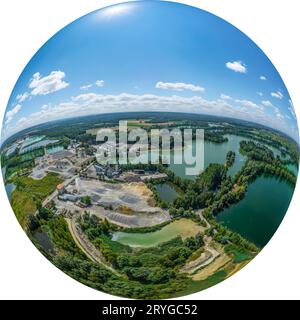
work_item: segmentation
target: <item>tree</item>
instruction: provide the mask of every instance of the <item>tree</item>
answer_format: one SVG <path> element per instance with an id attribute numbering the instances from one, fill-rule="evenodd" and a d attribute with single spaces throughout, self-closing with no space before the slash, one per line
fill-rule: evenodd
<path id="1" fill-rule="evenodd" d="M 36 206 L 38 207 L 38 218 L 45 220 L 49 220 L 53 215 L 52 212 L 44 207 L 40 206 Z"/>
<path id="2" fill-rule="evenodd" d="M 234 153 L 236 152 L 230 151 L 229 151 L 226 156 L 226 167 L 228 168 L 232 167 L 235 161 L 236 154 Z"/>
<path id="3" fill-rule="evenodd" d="M 28 226 L 29 230 L 33 231 L 37 229 L 40 225 L 38 220 L 35 215 L 31 214 L 29 214 L 29 219 Z"/>
<path id="4" fill-rule="evenodd" d="M 82 203 L 86 204 L 87 206 L 91 205 L 91 200 L 90 196 L 83 196 L 81 199 Z"/>

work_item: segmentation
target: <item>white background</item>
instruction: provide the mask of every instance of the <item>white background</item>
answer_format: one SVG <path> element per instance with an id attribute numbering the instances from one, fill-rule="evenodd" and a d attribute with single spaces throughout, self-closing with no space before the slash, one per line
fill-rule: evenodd
<path id="1" fill-rule="evenodd" d="M 81 16 L 101 7 L 122 1 L 102 0 L 11 0 L 0 2 L 1 55 L 0 60 L 0 110 L 2 119 L 9 96 L 18 77 L 33 54 L 55 33 L 69 23 Z M 269 57 L 277 68 L 289 90 L 299 118 L 300 94 L 299 86 L 300 56 L 299 36 L 300 24 L 299 16 L 300 2 L 293 0 L 213 0 L 177 1 L 200 7 L 227 20 L 244 32 L 260 46 Z M 0 184 L 0 299 L 118 299 L 89 288 L 70 278 L 47 261 L 31 243 L 17 222 L 6 196 L 3 184 Z M 286 217 L 270 243 L 249 265 L 227 280 L 211 288 L 185 298 L 200 299 L 300 299 L 300 265 L 299 242 L 300 214 L 299 216 L 300 201 L 299 184 Z"/>

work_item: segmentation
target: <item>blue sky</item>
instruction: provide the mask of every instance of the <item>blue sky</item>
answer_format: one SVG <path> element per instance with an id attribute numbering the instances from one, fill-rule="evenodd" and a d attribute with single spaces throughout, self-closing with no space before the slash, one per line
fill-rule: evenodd
<path id="1" fill-rule="evenodd" d="M 282 80 L 273 65 L 259 48 L 241 32 L 228 23 L 210 14 L 195 8 L 173 3 L 154 1 L 139 1 L 109 7 L 92 13 L 77 20 L 56 34 L 38 51 L 26 67 L 17 82 L 9 101 L 3 123 L 2 140 L 27 127 L 52 120 L 83 115 L 127 111 L 166 111 L 187 112 L 225 116 L 257 122 L 282 131 L 298 140 L 297 122 L 289 95 Z"/>

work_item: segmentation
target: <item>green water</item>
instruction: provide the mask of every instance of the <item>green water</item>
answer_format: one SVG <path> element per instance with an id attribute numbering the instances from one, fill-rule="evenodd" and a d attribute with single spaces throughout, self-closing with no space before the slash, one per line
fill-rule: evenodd
<path id="1" fill-rule="evenodd" d="M 180 226 L 176 226 L 175 230 L 173 227 L 169 228 L 164 228 L 158 231 L 149 233 L 132 233 L 116 232 L 113 236 L 112 240 L 117 241 L 125 245 L 128 245 L 134 247 L 149 247 L 158 245 L 160 243 L 166 242 L 176 237 L 180 234 Z"/>
<path id="2" fill-rule="evenodd" d="M 214 163 L 223 164 L 226 162 L 226 156 L 229 151 L 233 151 L 236 153 L 236 157 L 235 162 L 228 172 L 232 177 L 241 169 L 247 159 L 239 153 L 240 143 L 242 140 L 249 141 L 249 139 L 233 135 L 226 135 L 229 141 L 222 143 L 218 144 L 210 142 L 204 141 L 204 154 L 203 158 L 204 162 L 204 169 L 208 167 L 210 163 Z M 187 175 L 186 169 L 194 165 L 189 165 L 184 162 L 180 164 L 177 164 L 179 160 L 183 159 L 184 152 L 192 152 L 193 156 L 195 154 L 196 146 L 196 142 L 194 139 L 191 144 L 185 146 L 184 150 L 171 150 L 170 155 L 170 160 L 169 169 L 173 171 L 179 177 L 191 179 L 195 179 L 199 172 L 195 174 L 191 175 Z M 149 159 L 149 154 L 141 151 L 141 161 L 145 163 L 145 159 Z M 153 151 L 152 153 L 153 159 L 159 159 L 159 151 Z M 162 151 L 161 155 L 164 160 L 169 156 L 168 152 Z M 199 159 L 199 163 L 201 162 Z"/>
<path id="3" fill-rule="evenodd" d="M 199 228 L 193 221 L 185 219 L 181 219 L 171 223 L 159 230 L 154 232 L 142 233 L 136 233 L 114 232 L 112 239 L 113 241 L 117 241 L 125 245 L 128 245 L 132 247 L 150 247 L 155 246 L 161 243 L 169 241 L 181 235 L 184 238 L 188 236 L 195 236 L 199 232 Z"/>
<path id="4" fill-rule="evenodd" d="M 286 166 L 287 168 L 288 169 L 292 172 L 297 176 L 298 176 L 298 167 L 295 165 L 290 164 Z"/>
<path id="5" fill-rule="evenodd" d="M 174 187 L 167 183 L 163 183 L 165 184 L 160 184 L 155 186 L 156 190 L 157 190 L 159 195 L 162 201 L 171 202 L 177 198 L 178 194 Z"/>
<path id="6" fill-rule="evenodd" d="M 64 150 L 64 147 L 60 145 L 56 146 L 48 147 L 47 149 L 47 153 L 49 154 L 56 153 L 56 152 Z"/>
<path id="7" fill-rule="evenodd" d="M 285 215 L 290 203 L 293 193 L 293 188 L 283 181 L 272 177 L 261 177 L 251 184 L 250 184 L 245 198 L 237 204 L 225 210 L 217 216 L 217 221 L 222 223 L 229 228 L 239 233 L 246 238 L 261 247 L 266 245 L 276 231 Z"/>
<path id="8" fill-rule="evenodd" d="M 24 148 L 37 142 L 41 141 L 45 136 L 43 135 L 41 136 L 35 136 L 27 137 L 24 141 L 22 145 L 22 148 Z"/>
<path id="9" fill-rule="evenodd" d="M 217 220 L 224 223 L 224 225 L 233 230 L 238 232 L 243 236 L 259 246 L 263 246 L 268 242 L 279 226 L 286 212 L 292 197 L 293 192 L 293 188 L 283 181 L 270 177 L 261 177 L 250 185 L 245 198 L 241 202 L 218 215 Z M 231 150 L 236 153 L 236 157 L 234 165 L 230 168 L 228 173 L 233 176 L 241 169 L 247 159 L 239 153 L 239 145 L 241 140 L 249 140 L 239 136 L 227 135 L 228 142 L 220 144 L 205 142 L 204 149 L 204 164 L 205 168 L 211 163 L 218 163 L 223 164 L 226 160 L 226 154 Z M 178 176 L 185 178 L 195 179 L 195 176 L 185 176 L 185 165 L 176 165 L 171 162 L 170 169 Z M 173 195 L 169 188 L 164 186 L 160 191 L 161 198 L 165 197 L 167 199 Z M 289 165 L 287 168 L 297 175 L 298 173 L 298 167 Z M 280 153 L 273 148 L 271 148 L 275 155 Z"/>
<path id="10" fill-rule="evenodd" d="M 235 162 L 232 167 L 228 170 L 229 175 L 233 176 L 241 169 L 247 159 L 239 153 L 240 143 L 242 140 L 248 141 L 249 139 L 232 135 L 227 135 L 228 141 L 224 143 L 218 144 L 206 141 L 204 144 L 204 169 L 208 167 L 210 163 L 214 163 L 223 164 L 226 162 L 226 156 L 229 151 L 233 151 L 236 153 L 236 157 Z M 192 175 L 186 176 L 186 169 L 187 165 L 178 164 L 174 164 L 173 157 L 173 153 L 171 157 L 170 169 L 177 175 L 183 178 L 195 179 L 197 175 Z M 193 145 L 187 148 L 195 148 L 195 141 L 193 141 Z"/>

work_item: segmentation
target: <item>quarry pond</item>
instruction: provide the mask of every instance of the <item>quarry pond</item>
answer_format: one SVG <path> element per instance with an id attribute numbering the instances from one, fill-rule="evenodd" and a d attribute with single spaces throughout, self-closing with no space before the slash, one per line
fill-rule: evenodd
<path id="1" fill-rule="evenodd" d="M 174 201 L 177 198 L 178 194 L 177 189 L 176 191 L 175 187 L 168 183 L 162 183 L 164 184 L 159 184 L 155 186 L 156 189 L 160 197 L 163 201 L 170 202 Z"/>
<path id="2" fill-rule="evenodd" d="M 293 188 L 284 181 L 271 177 L 264 176 L 259 178 L 249 185 L 247 195 L 244 200 L 220 213 L 217 217 L 217 221 L 232 230 L 238 232 L 247 239 L 261 247 L 265 246 L 272 236 L 276 231 L 285 215 L 293 194 Z M 242 167 L 245 163 L 246 159 L 239 151 L 240 147 L 240 142 L 243 140 L 249 141 L 249 139 L 234 135 L 227 135 L 228 141 L 224 143 L 220 144 L 205 142 L 204 149 L 204 162 L 205 168 L 211 163 L 225 163 L 226 155 L 229 150 L 233 150 L 236 155 L 235 162 L 228 172 L 233 177 Z M 167 183 L 155 186 L 161 199 L 168 202 L 172 202 L 178 195 L 175 189 Z M 185 165 L 178 165 L 170 163 L 170 168 L 175 174 L 181 177 L 185 178 Z M 297 175 L 299 169 L 294 165 L 289 165 L 288 169 Z M 275 156 L 281 153 L 276 149 L 268 146 L 273 152 Z M 190 179 L 196 179 L 192 175 Z M 264 193 L 264 197 L 260 196 Z"/>
<path id="3" fill-rule="evenodd" d="M 200 226 L 194 222 L 190 220 L 186 219 L 179 219 L 165 226 L 161 229 L 157 231 L 153 232 L 141 233 L 137 233 L 115 232 L 111 240 L 119 242 L 125 245 L 128 245 L 132 247 L 139 247 L 143 248 L 155 246 L 173 239 L 179 236 L 183 239 L 197 235 L 202 230 Z"/>
<path id="4" fill-rule="evenodd" d="M 230 229 L 239 233 L 246 238 L 261 247 L 266 245 L 276 231 L 283 219 L 287 210 L 293 194 L 293 188 L 284 181 L 271 177 L 264 176 L 259 178 L 249 186 L 246 197 L 241 202 L 227 209 L 226 209 L 217 216 L 217 221 Z"/>

